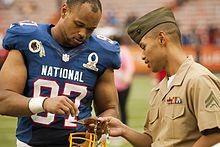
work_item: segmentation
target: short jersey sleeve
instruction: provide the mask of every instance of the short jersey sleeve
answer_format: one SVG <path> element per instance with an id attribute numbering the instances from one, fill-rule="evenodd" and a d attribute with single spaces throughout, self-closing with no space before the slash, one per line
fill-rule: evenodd
<path id="1" fill-rule="evenodd" d="M 110 64 L 111 62 L 110 67 L 112 67 L 114 69 L 119 69 L 121 65 L 120 49 L 120 47 L 118 43 L 116 42 L 115 41 L 114 48 L 114 52 L 111 52 L 112 55 L 108 57 L 111 57 L 108 59 L 112 59 L 108 61 L 111 61 Z"/>
<path id="2" fill-rule="evenodd" d="M 13 29 L 11 28 L 10 27 L 7 31 L 5 36 L 3 40 L 3 48 L 7 49 L 8 50 L 15 49 L 19 49 L 19 44 L 17 43 L 21 42 L 19 36 L 20 35 L 12 31 Z"/>
<path id="3" fill-rule="evenodd" d="M 108 68 L 119 69 L 121 65 L 120 51 L 120 47 L 119 43 L 108 38 L 100 35 L 97 35 L 93 36 L 95 41 L 94 41 L 96 45 L 94 46 L 98 48 L 97 51 L 102 59 L 102 63 L 105 68 Z"/>
<path id="4" fill-rule="evenodd" d="M 6 34 L 3 40 L 3 48 L 7 49 L 8 50 L 15 49 L 22 50 L 24 43 L 30 34 L 37 30 L 37 24 L 33 22 L 17 22 L 19 23 L 15 23 L 11 24 L 10 28 L 6 31 Z"/>

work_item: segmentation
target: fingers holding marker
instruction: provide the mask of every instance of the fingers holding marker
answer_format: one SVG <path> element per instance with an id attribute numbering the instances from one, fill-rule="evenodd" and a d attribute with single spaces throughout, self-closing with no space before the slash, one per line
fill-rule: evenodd
<path id="1" fill-rule="evenodd" d="M 65 96 L 58 96 L 54 97 L 45 99 L 44 104 L 43 102 L 43 107 L 46 112 L 49 112 L 55 114 L 60 114 L 62 115 L 67 114 L 67 115 L 71 114 L 73 116 L 77 116 L 79 113 L 78 107 L 76 105 L 72 100 Z"/>
<path id="2" fill-rule="evenodd" d="M 66 100 L 65 105 L 69 108 L 70 112 L 71 115 L 74 116 L 78 116 L 79 112 L 78 108 L 74 102 L 68 98 L 66 98 Z"/>

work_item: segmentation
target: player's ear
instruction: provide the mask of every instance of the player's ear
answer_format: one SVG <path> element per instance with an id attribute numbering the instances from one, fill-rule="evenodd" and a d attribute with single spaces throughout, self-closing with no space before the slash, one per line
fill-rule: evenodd
<path id="1" fill-rule="evenodd" d="M 68 8 L 66 3 L 64 3 L 61 9 L 61 17 L 64 18 L 66 16 Z"/>
<path id="2" fill-rule="evenodd" d="M 165 32 L 161 31 L 160 33 L 159 31 L 158 40 L 158 41 L 161 46 L 162 47 L 166 46 L 166 37 Z"/>

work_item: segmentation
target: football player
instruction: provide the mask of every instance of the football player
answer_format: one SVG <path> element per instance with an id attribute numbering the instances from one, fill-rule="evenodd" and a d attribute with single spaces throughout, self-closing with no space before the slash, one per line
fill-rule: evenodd
<path id="1" fill-rule="evenodd" d="M 99 22 L 102 14 L 102 8 L 99 0 L 67 0 L 63 5 L 61 9 L 61 17 L 56 25 L 48 24 L 39 24 L 34 22 L 28 21 L 13 23 L 7 31 L 3 41 L 3 47 L 9 51 L 8 56 L 2 68 L 0 75 L 0 114 L 18 117 L 16 134 L 17 140 L 17 147 L 23 146 L 62 147 L 68 146 L 68 138 L 70 133 L 77 132 L 85 132 L 86 128 L 82 125 L 74 122 L 78 120 L 90 117 L 92 110 L 92 103 L 94 102 L 95 111 L 97 116 L 118 116 L 118 99 L 114 82 L 114 69 L 120 68 L 120 62 L 119 47 L 118 43 L 104 37 L 92 34 Z"/>

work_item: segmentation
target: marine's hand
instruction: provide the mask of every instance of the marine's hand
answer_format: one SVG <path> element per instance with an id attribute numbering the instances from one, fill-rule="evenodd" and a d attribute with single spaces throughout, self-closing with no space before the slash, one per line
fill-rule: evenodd
<path id="1" fill-rule="evenodd" d="M 88 117 L 90 118 L 87 118 L 83 119 L 77 121 L 81 123 L 88 129 L 88 132 L 95 133 L 98 137 L 99 138 L 101 137 L 104 132 L 103 131 L 105 130 L 101 129 L 105 127 L 105 122 L 102 122 L 98 120 L 98 117 Z"/>
<path id="2" fill-rule="evenodd" d="M 125 126 L 119 119 L 112 117 L 99 117 L 99 121 L 100 121 L 104 124 L 105 124 L 103 128 L 104 132 L 108 131 L 109 135 L 114 137 L 121 136 L 123 133 L 125 127 L 123 126 Z"/>
<path id="3" fill-rule="evenodd" d="M 64 96 L 58 96 L 54 97 L 45 99 L 44 104 L 43 102 L 43 107 L 46 112 L 49 112 L 55 114 L 67 115 L 71 114 L 73 116 L 77 115 L 79 110 L 78 109 L 77 107 L 68 97 Z"/>

